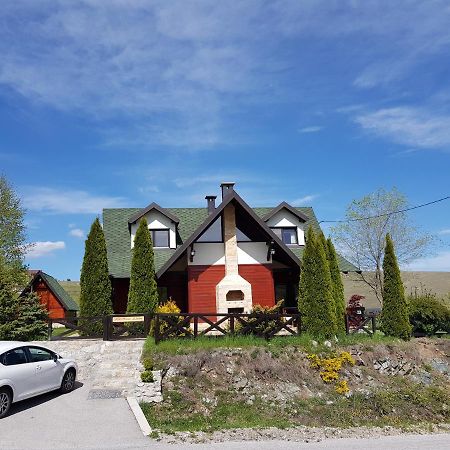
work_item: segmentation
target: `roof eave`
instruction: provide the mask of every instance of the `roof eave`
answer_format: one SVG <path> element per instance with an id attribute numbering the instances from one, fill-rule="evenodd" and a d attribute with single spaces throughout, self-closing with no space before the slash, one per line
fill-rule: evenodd
<path id="1" fill-rule="evenodd" d="M 287 202 L 283 201 L 283 202 L 278 205 L 278 206 L 274 208 L 262 218 L 265 222 L 267 221 L 281 210 L 286 209 L 294 215 L 300 220 L 304 222 L 308 221 L 310 218 L 287 203 Z"/>

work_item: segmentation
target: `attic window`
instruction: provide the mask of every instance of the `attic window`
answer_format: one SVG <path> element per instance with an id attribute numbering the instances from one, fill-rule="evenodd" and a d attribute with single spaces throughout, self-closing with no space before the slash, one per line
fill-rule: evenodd
<path id="1" fill-rule="evenodd" d="M 151 231 L 153 246 L 155 248 L 168 248 L 169 246 L 169 232 L 168 228 L 163 230 L 149 230 Z"/>
<path id="2" fill-rule="evenodd" d="M 274 233 L 281 239 L 284 244 L 291 245 L 296 245 L 298 244 L 297 235 L 297 229 L 294 227 L 284 228 L 279 227 L 275 228 L 271 228 Z"/>

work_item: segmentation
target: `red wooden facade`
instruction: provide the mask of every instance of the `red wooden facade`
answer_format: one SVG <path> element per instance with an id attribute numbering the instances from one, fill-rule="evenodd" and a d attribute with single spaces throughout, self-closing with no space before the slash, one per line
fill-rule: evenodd
<path id="1" fill-rule="evenodd" d="M 57 298 L 44 282 L 38 282 L 40 283 L 35 283 L 34 290 L 38 296 L 42 305 L 46 308 L 51 319 L 57 319 L 66 318 L 66 311 Z"/>

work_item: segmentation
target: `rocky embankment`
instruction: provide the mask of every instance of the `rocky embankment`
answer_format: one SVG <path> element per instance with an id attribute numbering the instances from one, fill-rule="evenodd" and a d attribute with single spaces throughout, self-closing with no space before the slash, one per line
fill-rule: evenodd
<path id="1" fill-rule="evenodd" d="M 152 426 L 162 431 L 165 440 L 190 440 L 269 439 L 318 440 L 328 437 L 355 435 L 357 429 L 367 436 L 369 431 L 378 435 L 398 433 L 400 428 L 418 432 L 447 431 L 450 417 L 450 372 L 449 367 L 450 339 L 422 339 L 390 344 L 373 344 L 369 342 L 346 346 L 334 341 L 324 354 L 317 348 L 317 353 L 323 358 L 329 358 L 347 351 L 352 363 L 345 363 L 338 369 L 339 379 L 324 383 L 321 368 L 311 366 L 311 352 L 307 352 L 300 346 L 272 346 L 186 350 L 175 355 L 158 352 L 153 355 L 156 364 L 162 371 L 162 384 L 163 402 L 144 408 Z M 349 390 L 340 394 L 336 390 L 337 383 L 344 381 Z M 192 435 L 186 431 L 198 431 Z"/>

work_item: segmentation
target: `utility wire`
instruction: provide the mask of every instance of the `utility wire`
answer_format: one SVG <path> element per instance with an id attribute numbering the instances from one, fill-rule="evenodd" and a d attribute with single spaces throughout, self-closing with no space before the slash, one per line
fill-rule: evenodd
<path id="1" fill-rule="evenodd" d="M 346 223 L 351 222 L 368 220 L 378 218 L 385 217 L 413 210 L 434 204 L 450 199 L 450 195 L 442 198 L 426 203 L 407 208 L 400 210 L 390 212 L 368 217 L 351 219 L 343 220 L 322 220 L 318 223 Z"/>

